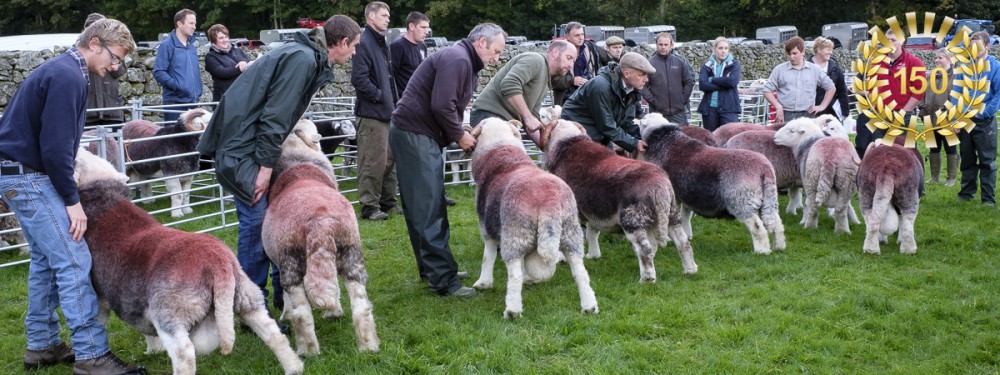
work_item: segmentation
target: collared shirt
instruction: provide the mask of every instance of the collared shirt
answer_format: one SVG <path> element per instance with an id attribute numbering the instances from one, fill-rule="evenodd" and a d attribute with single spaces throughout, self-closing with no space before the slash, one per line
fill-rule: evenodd
<path id="1" fill-rule="evenodd" d="M 89 77 L 89 73 L 86 61 L 83 56 L 81 52 L 75 47 L 73 47 L 66 52 L 75 59 L 80 65 L 81 73 L 84 77 L 89 85 L 90 82 Z"/>
<path id="2" fill-rule="evenodd" d="M 816 90 L 818 86 L 826 90 L 834 90 L 834 84 L 824 71 L 813 63 L 806 61 L 801 68 L 794 68 L 790 62 L 785 62 L 775 67 L 764 87 L 764 91 L 774 93 L 785 111 L 805 111 L 815 104 Z"/>

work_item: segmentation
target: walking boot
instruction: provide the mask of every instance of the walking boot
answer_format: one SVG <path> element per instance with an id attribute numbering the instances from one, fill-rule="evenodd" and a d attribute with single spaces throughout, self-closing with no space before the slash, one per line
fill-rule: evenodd
<path id="1" fill-rule="evenodd" d="M 75 352 L 65 342 L 61 342 L 46 349 L 40 350 L 26 350 L 23 363 L 26 370 L 31 370 L 58 364 L 70 364 L 74 362 L 75 358 Z"/>
<path id="2" fill-rule="evenodd" d="M 959 164 L 959 154 L 952 154 L 950 155 L 946 155 L 946 164 L 947 172 L 946 181 L 944 185 L 950 187 L 955 185 L 956 181 L 958 164 Z"/>
<path id="3" fill-rule="evenodd" d="M 930 178 L 924 182 L 934 184 L 940 183 L 939 182 L 941 167 L 941 153 L 928 153 L 927 157 L 930 167 Z"/>
<path id="4" fill-rule="evenodd" d="M 99 357 L 86 360 L 76 360 L 72 374 L 77 375 L 122 375 L 126 374 L 131 375 L 142 375 L 146 373 L 145 369 L 141 366 L 131 365 L 118 358 L 114 353 L 109 352 Z"/>

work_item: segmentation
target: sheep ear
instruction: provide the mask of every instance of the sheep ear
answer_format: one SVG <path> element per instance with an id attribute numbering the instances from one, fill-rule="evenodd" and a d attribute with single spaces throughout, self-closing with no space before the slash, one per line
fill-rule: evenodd
<path id="1" fill-rule="evenodd" d="M 580 131 L 583 134 L 587 134 L 587 132 L 585 128 L 579 123 L 577 122 L 572 122 Z"/>
<path id="2" fill-rule="evenodd" d="M 510 120 L 509 119 L 508 123 L 517 128 L 519 128 L 517 129 L 523 128 L 523 124 L 521 121 L 514 119 Z"/>

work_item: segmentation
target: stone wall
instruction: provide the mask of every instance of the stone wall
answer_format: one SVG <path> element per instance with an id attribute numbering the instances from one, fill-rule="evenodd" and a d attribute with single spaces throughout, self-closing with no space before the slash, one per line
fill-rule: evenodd
<path id="1" fill-rule="evenodd" d="M 161 105 L 161 88 L 152 76 L 152 71 L 155 60 L 155 49 L 138 49 L 132 56 L 127 68 L 127 74 L 121 80 L 120 92 L 127 102 L 132 99 L 141 99 L 145 105 Z M 0 113 L 4 110 L 9 100 L 18 86 L 30 72 L 47 60 L 64 51 L 58 48 L 55 52 L 48 50 L 38 52 L 32 51 L 20 52 L 0 51 Z M 787 59 L 782 46 L 732 46 L 731 51 L 742 66 L 742 80 L 749 80 L 768 77 L 773 67 Z M 350 64 L 335 66 L 336 82 L 321 89 L 320 96 L 329 97 L 353 96 L 355 92 L 350 83 Z M 690 62 L 697 72 L 698 67 L 705 62 L 711 53 L 711 47 L 706 44 L 680 46 L 675 52 L 681 54 Z M 836 49 L 833 56 L 845 70 L 850 70 L 850 60 L 858 57 L 858 53 L 852 50 Z M 508 46 L 501 56 L 501 63 L 508 61 L 512 57 L 527 51 L 545 52 L 543 48 L 535 47 L 516 47 Z M 203 94 L 200 101 L 207 102 L 211 100 L 211 78 L 202 68 Z M 481 72 L 477 91 L 482 89 L 500 67 L 489 67 Z M 933 65 L 933 51 L 911 51 L 929 66 Z M 626 49 L 648 56 L 656 52 L 653 48 L 643 46 Z M 991 50 L 991 55 L 1000 56 L 1000 47 L 994 46 Z M 199 51 L 199 56 L 204 56 L 207 46 Z M 251 51 L 252 58 L 256 58 L 257 51 Z"/>

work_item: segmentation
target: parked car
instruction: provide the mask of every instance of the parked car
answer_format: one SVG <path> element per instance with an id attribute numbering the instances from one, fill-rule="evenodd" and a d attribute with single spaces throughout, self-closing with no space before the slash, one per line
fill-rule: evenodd
<path id="1" fill-rule="evenodd" d="M 424 43 L 428 48 L 435 47 L 446 47 L 450 44 L 446 38 L 442 37 L 428 37 L 430 38 L 425 38 Z"/>
<path id="2" fill-rule="evenodd" d="M 249 40 L 245 38 L 238 38 L 232 41 L 235 46 L 245 48 L 249 50 L 253 50 L 258 49 L 264 45 L 263 41 L 257 40 Z"/>
<path id="3" fill-rule="evenodd" d="M 907 49 L 914 50 L 935 50 L 937 45 L 936 39 L 934 35 L 930 34 L 919 34 L 908 37 L 905 41 L 903 46 Z"/>
<path id="4" fill-rule="evenodd" d="M 515 46 L 519 45 L 528 41 L 527 37 L 523 36 L 508 36 L 506 39 L 506 44 L 509 45 L 515 45 Z"/>
<path id="5" fill-rule="evenodd" d="M 141 42 L 136 42 L 137 48 L 141 48 L 156 49 L 160 43 L 161 42 L 155 41 L 139 41 Z"/>

